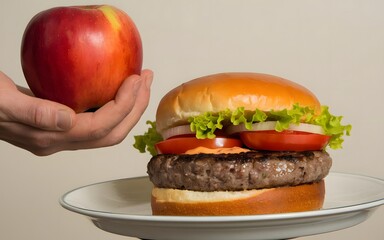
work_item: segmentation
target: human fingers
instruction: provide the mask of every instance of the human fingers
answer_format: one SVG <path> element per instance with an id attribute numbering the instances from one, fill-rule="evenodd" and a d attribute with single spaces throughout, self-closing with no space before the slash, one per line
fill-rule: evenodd
<path id="1" fill-rule="evenodd" d="M 78 142 L 85 141 L 90 141 L 104 137 L 123 120 L 132 109 L 134 104 L 138 89 L 142 82 L 142 77 L 138 75 L 132 75 L 125 80 L 119 89 L 115 99 L 109 102 L 94 112 L 81 113 L 77 115 L 77 121 L 75 126 L 67 133 L 62 135 L 63 138 Z"/>
<path id="2" fill-rule="evenodd" d="M 133 108 L 125 118 L 106 135 L 101 138 L 96 139 L 96 138 L 91 141 L 76 141 L 71 143 L 71 149 L 77 149 L 94 148 L 110 146 L 115 145 L 123 141 L 132 129 L 137 123 L 141 117 L 148 105 L 150 97 L 150 90 L 151 84 L 153 80 L 153 72 L 149 70 L 144 70 L 141 75 L 143 83 L 138 91 Z"/>
<path id="3" fill-rule="evenodd" d="M 44 156 L 65 150 L 87 149 L 114 145 L 122 141 L 136 123 L 144 111 L 148 104 L 149 98 L 149 88 L 154 74 L 149 70 L 144 70 L 139 81 L 143 81 L 133 99 L 126 94 L 132 90 L 133 83 L 138 80 L 137 77 L 131 78 L 124 83 L 116 97 L 115 103 L 103 107 L 94 113 L 88 113 L 78 114 L 76 124 L 70 131 L 66 132 L 42 131 L 36 128 L 16 123 L 10 123 L 4 127 L 4 123 L 0 123 L 0 132 L 2 127 L 7 130 L 9 134 L 6 140 L 12 144 L 23 148 L 39 156 Z M 104 124 L 109 126 L 100 131 L 100 124 Z M 122 113 L 121 109 L 125 109 L 128 115 Z M 108 110 L 101 114 L 97 114 L 102 110 Z M 111 122 L 117 122 L 117 124 L 111 124 Z M 108 108 L 114 108 L 114 111 Z"/>
<path id="4" fill-rule="evenodd" d="M 55 147 L 55 151 L 85 149 L 105 147 L 115 145 L 123 141 L 128 134 L 138 121 L 148 105 L 149 101 L 150 93 L 150 88 L 153 78 L 153 72 L 149 70 L 143 70 L 141 77 L 141 81 L 143 81 L 138 90 L 137 95 L 135 99 L 134 105 L 131 110 L 126 117 L 113 128 L 104 136 L 97 136 L 93 133 L 93 137 L 83 137 L 79 136 L 73 137 L 74 135 L 66 138 L 68 139 L 72 138 L 73 141 L 58 145 Z M 67 133 L 62 135 L 67 135 L 76 130 L 76 126 L 74 129 Z M 75 133 L 79 135 L 79 132 Z"/>
<path id="5" fill-rule="evenodd" d="M 75 114 L 73 110 L 66 106 L 58 103 L 33 97 L 28 95 L 26 95 L 19 91 L 11 79 L 4 74 L 0 73 L 1 80 L 0 87 L 0 121 L 5 121 L 18 122 L 38 128 L 46 130 L 63 131 L 70 129 L 75 119 Z"/>
<path id="6" fill-rule="evenodd" d="M 18 122 L 38 128 L 45 130 L 60 131 L 65 131 L 71 129 L 75 120 L 75 112 L 71 109 L 61 104 L 56 103 L 51 101 L 39 99 L 21 94 L 17 94 L 15 99 L 13 99 L 11 107 L 7 109 L 8 121 Z"/>
<path id="7" fill-rule="evenodd" d="M 132 129 L 138 122 L 145 111 L 149 103 L 150 97 L 150 90 L 153 79 L 153 71 L 147 70 L 142 74 L 144 77 L 144 83 L 141 87 L 136 99 L 134 106 L 132 110 L 122 122 L 114 130 L 115 133 L 109 134 L 113 136 L 117 134 L 117 136 L 122 135 L 119 137 L 112 137 L 112 139 L 118 139 L 125 138 Z"/>

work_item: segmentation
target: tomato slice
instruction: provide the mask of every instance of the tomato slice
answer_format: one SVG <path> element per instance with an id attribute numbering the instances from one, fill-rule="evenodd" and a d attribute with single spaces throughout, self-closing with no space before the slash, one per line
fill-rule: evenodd
<path id="1" fill-rule="evenodd" d="M 294 131 L 285 131 L 279 132 L 271 130 L 272 131 L 248 131 L 240 133 L 240 137 L 244 144 L 249 148 L 257 150 L 284 151 L 299 151 L 320 150 L 325 148 L 329 141 L 330 136 L 325 135 L 302 132 Z"/>
<path id="2" fill-rule="evenodd" d="M 224 148 L 239 147 L 243 146 L 242 142 L 238 139 L 234 138 L 229 138 L 217 137 L 213 139 L 197 139 L 194 137 L 175 137 L 160 142 L 154 145 L 158 154 L 180 154 L 184 153 L 188 150 L 193 149 L 199 147 L 204 147 L 213 149 L 218 148 Z"/>

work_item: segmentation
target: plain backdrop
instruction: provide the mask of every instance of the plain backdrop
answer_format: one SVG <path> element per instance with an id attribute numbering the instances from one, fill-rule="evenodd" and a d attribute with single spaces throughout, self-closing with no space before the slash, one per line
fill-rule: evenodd
<path id="1" fill-rule="evenodd" d="M 330 152 L 334 160 L 332 171 L 367 175 L 380 178 L 384 177 L 383 141 L 384 127 L 383 95 L 384 67 L 384 1 L 378 0 L 295 0 L 287 1 L 203 0 L 185 1 L 175 0 L 149 1 L 145 0 L 111 1 L 38 0 L 34 1 L 0 0 L 0 69 L 10 76 L 17 84 L 27 86 L 21 70 L 19 54 L 21 38 L 28 21 L 38 12 L 55 6 L 105 3 L 114 5 L 126 11 L 136 23 L 141 33 L 144 50 L 144 68 L 150 68 L 155 72 L 150 105 L 142 118 L 128 137 L 120 145 L 107 148 L 82 151 L 63 152 L 47 157 L 38 157 L 26 151 L 0 141 L 0 239 L 9 240 L 71 239 L 120 240 L 128 238 L 101 231 L 83 216 L 64 210 L 58 203 L 59 197 L 69 190 L 92 183 L 115 179 L 145 175 L 149 154 L 139 154 L 133 147 L 133 135 L 143 133 L 147 128 L 145 120 L 153 120 L 158 102 L 165 93 L 180 83 L 200 76 L 219 72 L 246 71 L 267 73 L 287 78 L 297 82 L 312 90 L 324 105 L 328 105 L 334 114 L 344 116 L 344 122 L 353 125 L 352 136 L 347 138 L 343 149 Z M 369 220 L 355 227 L 335 232 L 314 236 L 303 237 L 302 240 L 331 239 L 355 240 L 362 239 L 383 239 L 384 206 L 377 210 Z"/>

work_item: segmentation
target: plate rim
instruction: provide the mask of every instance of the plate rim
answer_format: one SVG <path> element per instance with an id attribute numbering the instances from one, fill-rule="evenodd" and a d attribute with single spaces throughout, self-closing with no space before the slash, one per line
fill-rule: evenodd
<path id="1" fill-rule="evenodd" d="M 62 207 L 70 211 L 94 218 L 106 218 L 120 220 L 125 220 L 153 222 L 222 222 L 227 222 L 270 221 L 290 219 L 297 219 L 311 217 L 320 217 L 328 215 L 335 214 L 354 212 L 366 209 L 370 209 L 384 205 L 384 196 L 383 198 L 367 202 L 341 207 L 302 212 L 271 214 L 253 215 L 231 216 L 161 216 L 132 214 L 118 213 L 94 210 L 78 207 L 68 203 L 65 200 L 70 194 L 81 189 L 101 184 L 117 181 L 136 179 L 148 178 L 148 176 L 137 176 L 137 177 L 114 179 L 90 184 L 78 187 L 66 192 L 59 198 L 59 202 Z M 384 179 L 361 174 L 338 172 L 331 171 L 329 175 L 343 176 L 363 178 L 380 182 L 384 185 Z"/>

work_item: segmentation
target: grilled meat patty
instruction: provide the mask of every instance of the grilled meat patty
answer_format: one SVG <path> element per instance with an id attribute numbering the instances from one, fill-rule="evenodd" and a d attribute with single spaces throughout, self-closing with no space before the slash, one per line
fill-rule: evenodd
<path id="1" fill-rule="evenodd" d="M 270 188 L 284 186 L 291 186 L 319 181 L 325 177 L 329 172 L 332 162 L 331 158 L 327 152 L 323 151 L 287 152 L 275 152 L 252 151 L 248 152 L 233 154 L 209 154 L 179 155 L 167 154 L 154 156 L 148 164 L 147 168 L 150 179 L 156 187 L 192 190 L 199 191 L 231 191 L 253 189 Z"/>

